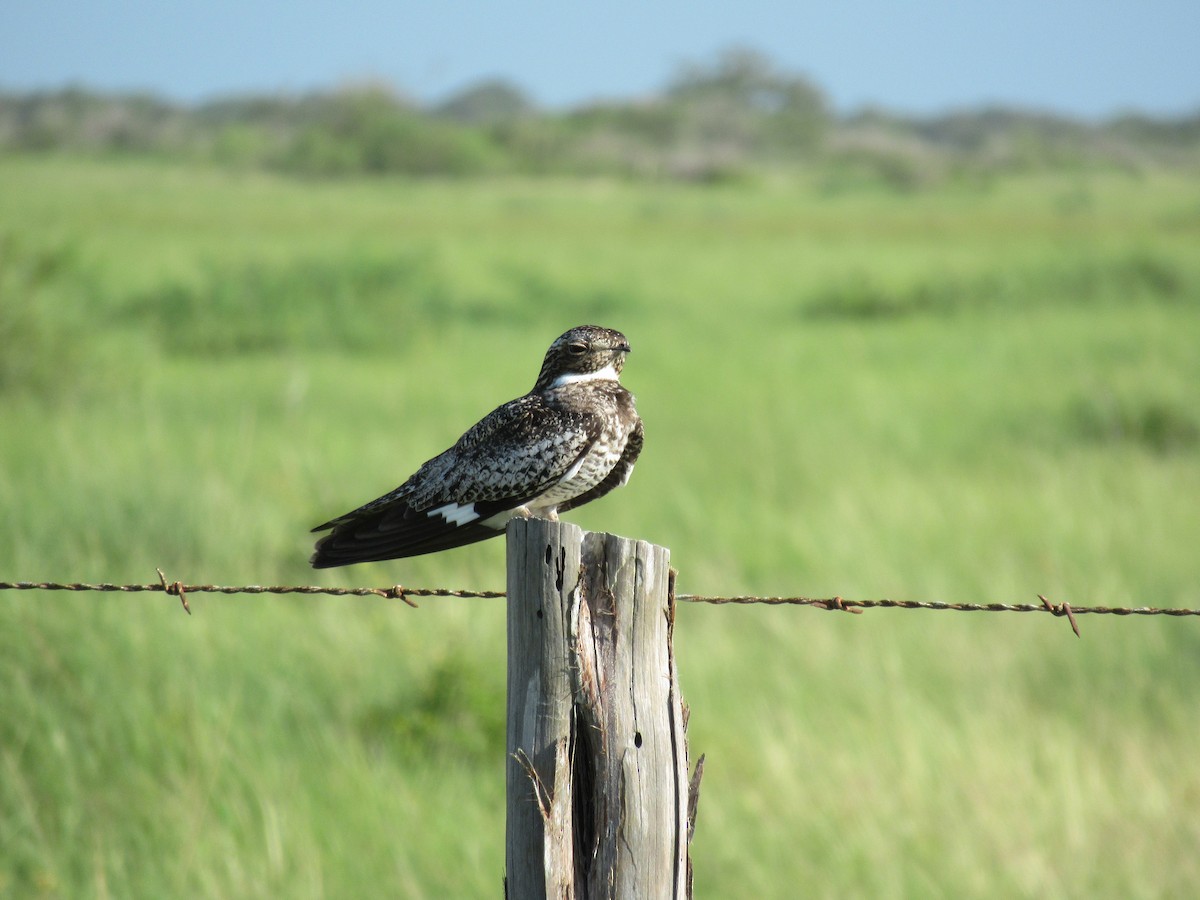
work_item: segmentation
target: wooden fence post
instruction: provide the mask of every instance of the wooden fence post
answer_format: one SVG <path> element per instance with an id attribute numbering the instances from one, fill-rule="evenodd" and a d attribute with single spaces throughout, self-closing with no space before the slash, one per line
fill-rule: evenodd
<path id="1" fill-rule="evenodd" d="M 606 534 L 585 533 L 569 523 L 515 518 L 508 528 L 508 670 L 506 896 L 512 900 L 551 898 L 685 898 L 691 895 L 687 846 L 697 784 L 688 785 L 685 709 L 679 689 L 671 641 L 674 611 L 667 549 Z"/>

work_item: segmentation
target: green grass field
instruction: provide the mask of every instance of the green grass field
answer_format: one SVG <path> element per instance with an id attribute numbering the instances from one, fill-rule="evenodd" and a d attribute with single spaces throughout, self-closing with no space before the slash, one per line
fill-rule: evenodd
<path id="1" fill-rule="evenodd" d="M 813 176 L 713 187 L 595 181 L 303 182 L 163 164 L 3 158 L 0 167 L 0 580 L 155 581 L 155 566 L 185 582 L 503 587 L 501 540 L 430 557 L 311 573 L 309 527 L 391 488 L 493 406 L 530 388 L 547 343 L 570 325 L 592 322 L 622 329 L 635 347 L 625 373 L 646 423 L 647 446 L 629 487 L 569 516 L 582 525 L 668 545 L 681 590 L 934 600 L 1200 606 L 1200 182 L 1178 176 L 1030 175 L 906 194 Z M 503 870 L 504 610 L 497 600 L 429 600 L 417 610 L 379 599 L 193 596 L 191 618 L 163 595 L 0 593 L 0 897 L 498 897 Z M 1200 620 L 1080 617 L 1083 639 L 1049 616 L 684 606 L 675 637 L 694 755 L 708 754 L 694 853 L 697 897 L 1155 897 L 1192 895 L 1200 881 Z"/>

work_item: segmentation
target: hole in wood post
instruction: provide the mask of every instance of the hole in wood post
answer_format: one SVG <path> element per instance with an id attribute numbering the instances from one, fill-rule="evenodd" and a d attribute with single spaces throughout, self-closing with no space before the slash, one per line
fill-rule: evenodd
<path id="1" fill-rule="evenodd" d="M 543 618 L 543 611 L 540 607 L 536 612 L 536 618 L 541 619 Z"/>
<path id="2" fill-rule="evenodd" d="M 640 748 L 643 742 L 641 733 L 640 732 L 635 732 L 634 740 L 634 744 L 636 748 Z"/>
<path id="3" fill-rule="evenodd" d="M 547 543 L 545 553 L 545 561 L 547 565 L 550 565 L 552 561 L 552 547 Z"/>

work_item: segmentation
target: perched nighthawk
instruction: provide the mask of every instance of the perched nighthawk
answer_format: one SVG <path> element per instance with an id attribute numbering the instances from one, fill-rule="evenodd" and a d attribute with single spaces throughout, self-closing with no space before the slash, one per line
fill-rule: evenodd
<path id="1" fill-rule="evenodd" d="M 310 564 L 319 568 L 413 556 L 460 546 L 501 534 L 512 516 L 531 515 L 556 519 L 558 514 L 596 499 L 627 482 L 643 443 L 643 427 L 634 405 L 634 396 L 617 381 L 630 346 L 621 332 L 595 326 L 580 326 L 567 331 L 550 345 L 532 391 L 497 408 L 468 430 L 451 448 L 423 464 L 401 487 L 312 530 L 333 530 L 318 541 Z"/>

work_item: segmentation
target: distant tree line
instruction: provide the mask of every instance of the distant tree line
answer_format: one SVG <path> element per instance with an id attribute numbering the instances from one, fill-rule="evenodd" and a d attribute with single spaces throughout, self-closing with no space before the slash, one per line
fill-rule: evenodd
<path id="1" fill-rule="evenodd" d="M 773 169 L 808 165 L 881 179 L 902 188 L 961 175 L 1062 167 L 1200 168 L 1200 114 L 1166 120 L 1131 114 L 1096 123 L 1018 109 L 990 108 L 916 118 L 874 109 L 836 117 L 821 90 L 805 77 L 782 71 L 759 52 L 732 48 L 708 63 L 683 65 L 661 92 L 645 99 L 591 104 L 559 113 L 538 109 L 518 87 L 498 79 L 476 84 L 437 104 L 421 106 L 385 84 L 367 83 L 301 96 L 245 96 L 186 106 L 143 94 L 103 94 L 80 88 L 24 93 L 0 92 L 0 152 L 153 155 L 322 177 L 364 174 L 467 176 L 494 174 L 599 174 L 715 181 L 742 178 Z"/>

